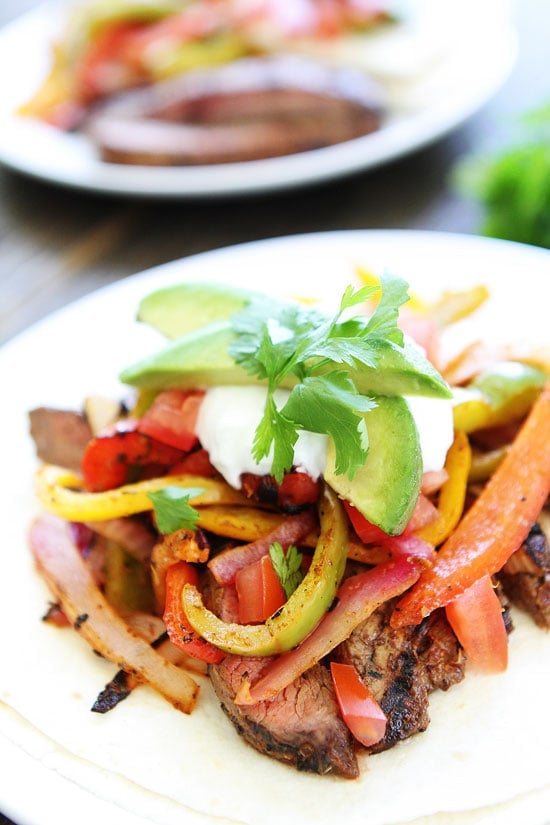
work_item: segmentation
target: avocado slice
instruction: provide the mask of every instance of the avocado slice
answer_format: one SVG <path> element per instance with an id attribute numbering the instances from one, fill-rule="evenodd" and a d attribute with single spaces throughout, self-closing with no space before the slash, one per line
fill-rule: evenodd
<path id="1" fill-rule="evenodd" d="M 122 382 L 141 389 L 159 391 L 171 388 L 185 389 L 206 386 L 248 385 L 257 383 L 257 379 L 250 375 L 230 358 L 228 348 L 233 336 L 230 325 L 226 322 L 217 322 L 195 330 L 177 339 L 159 352 L 151 355 L 123 370 L 118 377 Z"/>
<path id="2" fill-rule="evenodd" d="M 257 383 L 257 379 L 250 375 L 233 361 L 228 351 L 233 335 L 229 321 L 220 321 L 194 330 L 176 339 L 160 351 L 125 369 L 119 376 L 122 382 L 142 389 L 161 390 L 176 387 L 182 389 L 200 386 L 233 385 L 246 385 Z M 422 395 L 432 397 L 450 397 L 451 393 L 446 383 L 435 369 L 423 356 L 417 347 L 406 342 L 402 349 L 383 341 L 376 343 L 378 350 L 378 364 L 376 368 L 361 366 L 356 369 L 346 367 L 360 392 L 364 394 L 387 395 Z M 297 382 L 295 376 L 287 376 L 282 386 L 290 388 Z M 334 370 L 334 365 L 328 364 L 325 371 Z"/>
<path id="3" fill-rule="evenodd" d="M 422 474 L 422 458 L 417 429 L 413 416 L 405 400 L 398 397 L 379 397 L 375 408 L 364 414 L 369 438 L 369 447 L 366 462 L 356 473 L 352 481 L 346 474 L 335 474 L 335 449 L 330 440 L 324 477 L 328 484 L 343 498 L 353 504 L 366 519 L 390 535 L 399 535 L 407 524 L 419 494 Z"/>
<path id="4" fill-rule="evenodd" d="M 146 323 L 156 329 L 170 339 L 175 339 L 211 323 L 228 319 L 244 307 L 249 300 L 257 294 L 245 289 L 212 282 L 188 282 L 174 285 L 154 291 L 143 298 L 138 307 L 137 320 Z"/>

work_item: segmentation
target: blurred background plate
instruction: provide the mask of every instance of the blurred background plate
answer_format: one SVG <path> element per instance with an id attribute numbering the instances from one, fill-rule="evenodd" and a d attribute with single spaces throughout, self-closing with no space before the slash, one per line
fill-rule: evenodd
<path id="1" fill-rule="evenodd" d="M 377 167 L 427 145 L 452 131 L 478 110 L 506 80 L 515 62 L 517 47 L 508 0 L 485 0 L 482 5 L 472 0 L 444 5 L 430 0 L 411 0 L 411 8 L 418 7 L 417 28 L 409 31 L 397 27 L 395 31 L 369 40 L 366 64 L 373 67 L 387 90 L 391 111 L 379 132 L 338 145 L 274 159 L 196 167 L 131 167 L 102 163 L 84 136 L 64 133 L 35 121 L 16 116 L 15 111 L 34 92 L 48 68 L 51 42 L 64 13 L 62 4 L 39 6 L 0 31 L 0 72 L 5 81 L 0 88 L 0 163 L 39 179 L 91 191 L 133 196 L 190 197 L 261 193 L 317 183 Z"/>
<path id="2" fill-rule="evenodd" d="M 224 720 L 217 698 L 205 683 L 197 710 L 187 718 L 146 687 L 134 692 L 117 711 L 103 716 L 89 712 L 90 703 L 113 674 L 113 666 L 91 652 L 77 635 L 61 633 L 39 621 L 48 596 L 27 549 L 27 526 L 36 508 L 31 484 L 36 461 L 27 426 L 27 410 L 39 404 L 74 407 L 89 393 L 119 394 L 118 370 L 159 346 L 162 336 L 133 319 L 139 300 L 151 290 L 184 280 L 214 280 L 279 293 L 318 294 L 334 306 L 358 263 L 376 273 L 387 269 L 406 278 L 417 295 L 428 300 L 446 289 L 459 289 L 481 283 L 491 289 L 491 302 L 455 327 L 460 338 L 547 343 L 550 252 L 513 243 L 442 233 L 399 231 L 350 231 L 296 236 L 235 246 L 176 261 L 118 282 L 60 310 L 13 339 L 0 350 L 0 371 L 9 394 L 0 435 L 3 472 L 0 476 L 0 501 L 9 502 L 9 517 L 3 521 L 3 538 L 10 559 L 0 583 L 0 638 L 3 654 L 0 694 L 0 758 L 7 781 L 0 782 L 0 807 L 21 825 L 85 825 L 102 822 L 144 825 L 144 820 L 162 825 L 276 825 L 280 823 L 374 825 L 408 821 L 409 825 L 539 825 L 547 821 L 549 795 L 547 746 L 550 736 L 550 716 L 542 712 L 550 679 L 550 637 L 514 610 L 515 631 L 510 637 L 510 668 L 494 678 L 472 672 L 450 691 L 431 694 L 429 731 L 371 759 L 357 782 L 341 782 L 294 771 L 253 751 Z M 265 805 L 269 789 L 285 787 L 277 794 Z M 518 294 L 523 298 L 523 311 L 517 312 Z"/>

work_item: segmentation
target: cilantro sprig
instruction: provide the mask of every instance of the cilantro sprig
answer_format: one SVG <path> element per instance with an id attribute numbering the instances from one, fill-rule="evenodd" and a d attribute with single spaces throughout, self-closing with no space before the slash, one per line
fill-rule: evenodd
<path id="1" fill-rule="evenodd" d="M 183 529 L 195 530 L 199 516 L 198 511 L 189 504 L 189 500 L 203 492 L 202 488 L 185 488 L 169 485 L 157 491 L 151 492 L 147 495 L 153 504 L 157 527 L 160 533 L 167 534 Z"/>
<path id="2" fill-rule="evenodd" d="M 289 598 L 299 585 L 304 577 L 304 572 L 301 565 L 302 565 L 303 554 L 299 552 L 294 545 L 290 545 L 285 553 L 282 546 L 279 542 L 275 542 L 270 546 L 269 553 L 275 571 L 287 598 Z"/>
<path id="3" fill-rule="evenodd" d="M 272 473 L 279 482 L 292 465 L 295 445 L 300 429 L 331 436 L 335 445 L 337 473 L 352 477 L 365 461 L 368 449 L 368 435 L 363 415 L 375 406 L 375 400 L 359 392 L 349 371 L 364 366 L 376 369 L 381 342 L 397 347 L 403 347 L 403 334 L 397 325 L 399 307 L 408 299 L 407 282 L 388 274 L 381 278 L 380 286 L 368 286 L 356 289 L 349 285 L 343 294 L 338 312 L 330 318 L 310 307 L 261 296 L 254 299 L 231 319 L 235 337 L 229 351 L 234 361 L 256 378 L 267 382 L 267 397 L 264 412 L 256 431 L 253 446 L 253 456 L 258 463 L 273 450 Z M 290 374 L 297 379 L 285 404 L 279 408 L 276 402 L 276 391 Z M 379 295 L 378 305 L 371 316 L 350 313 L 355 307 Z"/>

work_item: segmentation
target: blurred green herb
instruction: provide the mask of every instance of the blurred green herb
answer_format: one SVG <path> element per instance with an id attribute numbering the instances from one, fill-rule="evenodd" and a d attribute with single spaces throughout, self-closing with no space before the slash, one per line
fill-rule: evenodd
<path id="1" fill-rule="evenodd" d="M 484 212 L 484 220 L 480 231 L 485 235 L 550 248 L 550 103 L 522 115 L 518 122 L 518 133 L 508 147 L 498 152 L 474 155 L 459 163 L 454 174 L 455 184 L 461 192 L 478 200 Z"/>

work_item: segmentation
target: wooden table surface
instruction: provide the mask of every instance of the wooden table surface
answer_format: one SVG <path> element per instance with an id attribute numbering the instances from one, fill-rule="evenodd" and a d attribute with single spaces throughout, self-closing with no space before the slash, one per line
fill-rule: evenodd
<path id="1" fill-rule="evenodd" d="M 489 103 L 455 132 L 426 149 L 374 171 L 298 191 L 232 200 L 182 201 L 158 202 L 87 194 L 35 181 L 0 167 L 0 345 L 53 310 L 97 288 L 151 266 L 213 248 L 258 239 L 310 231 L 364 228 L 404 228 L 471 233 L 479 231 L 480 214 L 476 206 L 453 190 L 449 175 L 456 161 L 469 152 L 480 148 L 489 140 L 506 141 L 513 115 L 550 98 L 548 59 L 550 5 L 547 0 L 518 0 L 515 13 L 520 43 L 519 59 L 510 77 Z M 3 0 L 0 9 L 0 26 L 34 5 L 34 0 Z M 9 781 L 9 767 L 3 766 L 2 782 Z M 11 822 L 0 814 L 0 825 Z"/>

